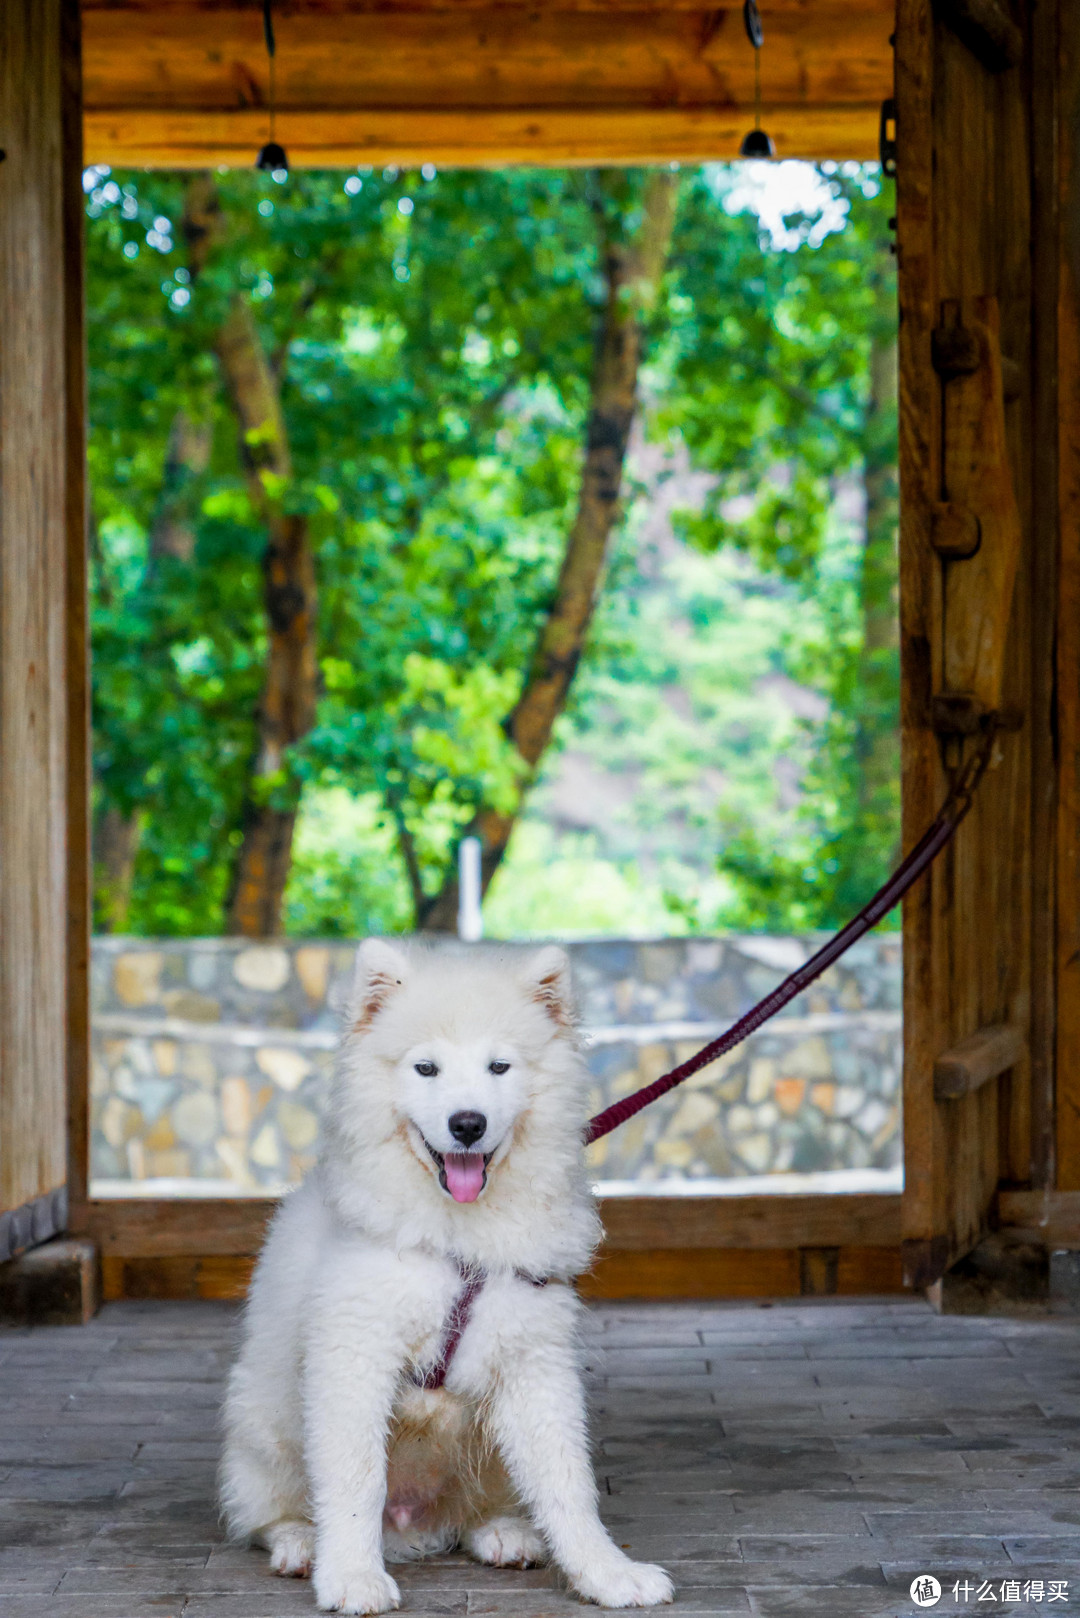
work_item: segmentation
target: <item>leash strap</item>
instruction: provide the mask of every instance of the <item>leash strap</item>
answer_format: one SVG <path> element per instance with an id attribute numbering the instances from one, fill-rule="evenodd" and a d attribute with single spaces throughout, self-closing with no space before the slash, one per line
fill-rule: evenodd
<path id="1" fill-rule="evenodd" d="M 798 995 L 884 917 L 923 874 L 951 838 L 970 809 L 976 789 L 988 765 L 999 726 L 991 719 L 977 748 L 955 778 L 945 802 L 934 822 L 884 885 L 858 914 L 797 970 L 734 1023 L 727 1031 L 680 1065 L 643 1088 L 619 1100 L 592 1118 L 586 1126 L 586 1145 L 606 1135 L 708 1065 L 735 1048 Z"/>

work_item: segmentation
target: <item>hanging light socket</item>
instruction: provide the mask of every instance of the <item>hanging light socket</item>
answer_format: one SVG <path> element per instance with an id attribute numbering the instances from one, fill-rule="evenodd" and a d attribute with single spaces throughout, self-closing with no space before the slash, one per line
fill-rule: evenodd
<path id="1" fill-rule="evenodd" d="M 740 146 L 740 157 L 754 159 L 770 159 L 775 157 L 776 153 L 774 144 L 770 136 L 763 129 L 756 128 L 746 134 Z"/>
<path id="2" fill-rule="evenodd" d="M 288 172 L 288 161 L 284 148 L 276 142 L 270 141 L 261 148 L 256 158 L 255 167 L 259 170 L 274 173 L 281 171 Z"/>
<path id="3" fill-rule="evenodd" d="M 276 45 L 272 13 L 272 0 L 263 0 L 264 36 L 269 64 L 270 93 L 269 98 L 270 124 L 270 139 L 259 151 L 255 164 L 257 170 L 271 173 L 274 179 L 280 182 L 286 179 L 289 165 L 285 149 L 275 140 L 276 102 Z"/>
<path id="4" fill-rule="evenodd" d="M 744 26 L 749 41 L 754 50 L 755 98 L 755 127 L 743 139 L 740 146 L 740 157 L 753 159 L 769 159 L 776 156 L 775 146 L 770 136 L 761 128 L 760 53 L 764 36 L 762 19 L 756 0 L 744 0 L 743 11 Z"/>

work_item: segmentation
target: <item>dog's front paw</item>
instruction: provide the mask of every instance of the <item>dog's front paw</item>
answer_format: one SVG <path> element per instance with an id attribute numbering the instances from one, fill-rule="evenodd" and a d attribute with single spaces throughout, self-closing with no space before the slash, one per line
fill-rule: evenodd
<path id="1" fill-rule="evenodd" d="M 592 1571 L 586 1576 L 573 1581 L 579 1593 L 586 1599 L 606 1608 L 648 1607 L 671 1602 L 674 1597 L 674 1587 L 671 1579 L 663 1568 L 656 1565 L 634 1562 L 622 1556 L 618 1563 L 609 1563 Z"/>
<path id="2" fill-rule="evenodd" d="M 366 1568 L 345 1572 L 334 1569 L 323 1570 L 316 1564 L 314 1576 L 314 1591 L 318 1607 L 325 1611 L 336 1611 L 348 1614 L 377 1614 L 397 1609 L 400 1603 L 400 1593 L 396 1581 L 382 1568 Z"/>

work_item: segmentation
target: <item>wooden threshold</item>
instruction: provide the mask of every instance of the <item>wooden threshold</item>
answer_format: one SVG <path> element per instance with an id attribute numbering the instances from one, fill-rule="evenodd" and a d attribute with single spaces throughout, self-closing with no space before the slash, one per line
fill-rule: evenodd
<path id="1" fill-rule="evenodd" d="M 601 1250 L 591 1270 L 578 1281 L 579 1294 L 591 1300 L 769 1298 L 893 1293 L 904 1291 L 899 1247 L 838 1247 L 776 1249 L 705 1249 Z M 252 1256 L 176 1255 L 153 1257 L 102 1257 L 103 1293 L 106 1301 L 146 1298 L 242 1300 L 246 1295 L 255 1261 Z"/>
<path id="2" fill-rule="evenodd" d="M 899 1195 L 780 1196 L 739 1197 L 635 1197 L 603 1199 L 600 1205 L 607 1235 L 591 1272 L 579 1283 L 583 1295 L 595 1298 L 792 1296 L 809 1293 L 863 1293 L 901 1290 Z M 74 1211 L 73 1229 L 96 1240 L 102 1252 L 105 1297 L 242 1297 L 276 1203 L 268 1199 L 146 1200 L 96 1199 Z"/>
<path id="3" fill-rule="evenodd" d="M 693 1197 L 636 1196 L 603 1198 L 600 1205 L 606 1233 L 604 1251 L 710 1249 L 764 1250 L 824 1246 L 872 1247 L 900 1245 L 900 1194 L 840 1194 L 832 1195 L 774 1195 Z M 101 1198 L 72 1211 L 71 1231 L 94 1238 L 105 1257 L 150 1258 L 197 1254 L 208 1256 L 251 1256 L 258 1252 L 277 1202 L 274 1198 L 172 1199 Z"/>

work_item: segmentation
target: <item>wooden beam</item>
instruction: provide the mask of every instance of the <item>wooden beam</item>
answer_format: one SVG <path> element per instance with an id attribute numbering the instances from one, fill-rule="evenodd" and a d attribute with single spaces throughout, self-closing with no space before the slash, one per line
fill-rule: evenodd
<path id="1" fill-rule="evenodd" d="M 292 18 L 406 15 L 429 15 L 435 13 L 595 13 L 611 15 L 690 12 L 709 17 L 719 11 L 742 11 L 736 6 L 706 8 L 700 0 L 277 0 L 274 15 Z M 83 13 L 124 12 L 149 18 L 167 13 L 191 18 L 216 9 L 261 17 L 262 0 L 187 0 L 82 0 Z M 890 0 L 829 0 L 828 10 L 849 14 L 891 11 Z M 804 13 L 809 9 L 808 0 L 767 0 L 767 17 L 786 12 Z"/>
<path id="2" fill-rule="evenodd" d="M 642 1249 L 737 1249 L 758 1250 L 832 1246 L 869 1247 L 898 1245 L 900 1238 L 900 1196 L 887 1194 L 779 1195 L 692 1197 L 632 1196 L 602 1199 L 601 1209 L 605 1230 L 604 1253 Z"/>
<path id="3" fill-rule="evenodd" d="M 839 1195 L 716 1197 L 617 1197 L 601 1199 L 601 1215 L 606 1229 L 605 1252 L 649 1250 L 740 1249 L 761 1251 L 834 1245 L 854 1248 L 894 1246 L 899 1240 L 900 1198 L 896 1195 Z M 263 1198 L 150 1200 L 120 1198 L 91 1201 L 79 1231 L 97 1241 L 105 1257 L 148 1259 L 179 1256 L 251 1256 L 258 1252 L 277 1202 Z"/>
<path id="4" fill-rule="evenodd" d="M 590 1299 L 651 1298 L 655 1299 L 764 1298 L 822 1294 L 814 1282 L 815 1266 L 806 1262 L 806 1249 L 791 1248 L 767 1251 L 730 1249 L 677 1251 L 671 1250 L 608 1253 L 602 1250 L 591 1270 L 577 1284 L 581 1295 Z M 828 1268 L 828 1290 L 838 1295 L 875 1294 L 903 1291 L 899 1246 L 881 1248 L 840 1248 Z"/>
<path id="5" fill-rule="evenodd" d="M 277 1203 L 275 1199 L 252 1198 L 218 1199 L 116 1199 L 91 1200 L 83 1211 L 77 1230 L 97 1242 L 104 1258 L 168 1258 L 176 1256 L 253 1256 L 259 1251 Z"/>
<path id="6" fill-rule="evenodd" d="M 447 167 L 486 167 L 515 163 L 582 165 L 600 163 L 701 162 L 735 157 L 753 118 L 752 109 L 630 108 L 593 110 L 542 109 L 509 111 L 402 109 L 278 115 L 276 130 L 295 168 L 350 168 L 363 164 L 415 167 L 428 161 Z M 269 133 L 266 114 L 254 110 L 178 112 L 161 109 L 88 110 L 85 119 L 86 162 L 135 167 L 197 168 L 221 164 L 248 167 Z M 877 107 L 871 104 L 763 108 L 763 125 L 773 137 L 780 157 L 868 160 L 876 155 Z"/>
<path id="7" fill-rule="evenodd" d="M 826 1294 L 845 1295 L 893 1293 L 903 1290 L 898 1247 L 842 1247 L 830 1250 L 827 1264 L 818 1265 L 822 1249 L 691 1249 L 601 1253 L 592 1269 L 578 1281 L 578 1290 L 584 1298 L 602 1300 L 638 1298 L 671 1299 L 771 1298 Z M 165 1257 L 104 1257 L 102 1264 L 105 1301 L 136 1298 L 191 1298 L 241 1300 L 246 1296 L 253 1268 L 251 1257 L 176 1255 Z"/>
<path id="8" fill-rule="evenodd" d="M 970 1095 L 984 1084 L 1015 1066 L 1027 1056 L 1027 1043 L 1022 1029 L 1005 1023 L 985 1027 L 961 1041 L 937 1059 L 934 1066 L 934 1100 L 942 1101 Z"/>
<path id="9" fill-rule="evenodd" d="M 1002 1226 L 1022 1229 L 1043 1240 L 1049 1248 L 1080 1248 L 1080 1191 L 1001 1191 L 997 1200 L 997 1221 Z"/>
<path id="10" fill-rule="evenodd" d="M 491 110 L 518 107 L 753 107 L 755 61 L 737 8 L 725 11 L 627 13 L 619 17 L 538 9 L 484 14 L 451 10 L 419 15 L 382 12 L 367 16 L 281 13 L 276 20 L 277 106 L 282 111 L 374 110 L 401 107 Z M 260 12 L 225 7 L 191 13 L 94 11 L 85 14 L 84 83 L 88 109 L 134 107 L 201 110 L 269 107 L 269 75 Z M 891 90 L 890 14 L 885 7 L 835 12 L 826 5 L 775 16 L 760 63 L 765 102 L 801 105 L 877 102 Z"/>
<path id="11" fill-rule="evenodd" d="M 754 59 L 737 8 L 537 4 L 487 7 L 282 5 L 277 20 L 277 133 L 297 167 L 434 161 L 453 164 L 697 161 L 734 155 L 754 116 Z M 83 8 L 87 160 L 122 165 L 247 164 L 269 133 L 267 60 L 257 5 L 97 5 Z M 876 155 L 878 105 L 891 91 L 891 7 L 882 0 L 830 0 L 825 7 L 775 9 L 762 62 L 763 120 L 781 155 L 866 158 Z"/>

